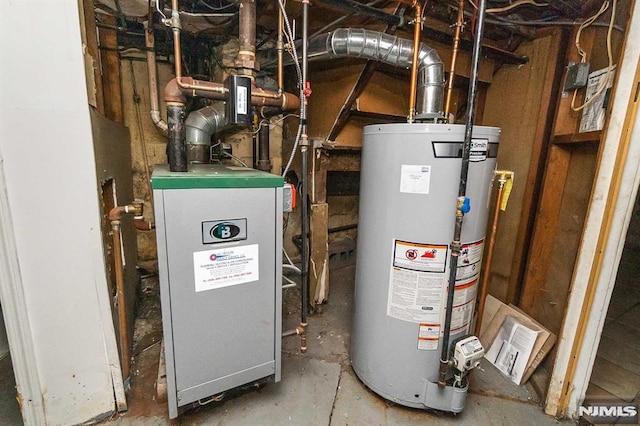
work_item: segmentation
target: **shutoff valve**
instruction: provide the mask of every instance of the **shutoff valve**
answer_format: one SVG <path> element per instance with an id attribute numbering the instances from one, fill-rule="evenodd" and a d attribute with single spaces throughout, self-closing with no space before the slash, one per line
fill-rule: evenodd
<path id="1" fill-rule="evenodd" d="M 474 336 L 466 336 L 454 342 L 452 363 L 454 368 L 460 372 L 464 373 L 476 367 L 480 364 L 480 359 L 485 355 L 485 350 L 478 337 Z"/>

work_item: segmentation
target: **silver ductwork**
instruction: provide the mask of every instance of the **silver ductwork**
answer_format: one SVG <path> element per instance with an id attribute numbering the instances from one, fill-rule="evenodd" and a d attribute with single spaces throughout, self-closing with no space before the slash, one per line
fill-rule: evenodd
<path id="1" fill-rule="evenodd" d="M 317 36 L 309 40 L 309 60 L 335 59 L 348 57 L 379 61 L 390 65 L 410 69 L 412 62 L 413 40 L 405 39 L 372 30 L 347 28 L 341 28 L 328 33 Z M 443 103 L 444 95 L 444 65 L 437 52 L 431 47 L 421 43 L 419 53 L 419 59 L 416 114 L 416 119 L 436 119 L 444 117 Z"/>
<path id="2" fill-rule="evenodd" d="M 193 163 L 209 162 L 209 151 L 211 143 L 211 139 L 213 135 L 223 130 L 226 125 L 225 108 L 223 102 L 216 102 L 206 107 L 191 112 L 185 120 L 187 152 L 188 162 Z"/>

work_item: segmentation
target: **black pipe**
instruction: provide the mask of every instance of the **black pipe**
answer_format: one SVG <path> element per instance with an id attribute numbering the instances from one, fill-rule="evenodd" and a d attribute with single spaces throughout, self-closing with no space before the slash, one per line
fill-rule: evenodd
<path id="1" fill-rule="evenodd" d="M 167 108 L 168 139 L 167 154 L 170 170 L 172 172 L 187 172 L 186 136 L 185 115 L 185 107 L 181 104 L 170 104 Z"/>
<path id="2" fill-rule="evenodd" d="M 363 15 L 372 18 L 390 25 L 400 27 L 404 25 L 405 21 L 403 17 L 390 14 L 381 10 L 353 0 L 320 0 L 320 3 L 336 7 L 348 12 Z"/>
<path id="3" fill-rule="evenodd" d="M 269 150 L 270 152 L 270 135 L 269 122 L 263 124 L 260 128 L 258 135 L 258 145 L 257 160 L 256 165 L 258 170 L 269 172 L 271 171 L 271 164 Z"/>
<path id="4" fill-rule="evenodd" d="M 445 386 L 447 373 L 449 369 L 450 347 L 449 349 L 454 294 L 458 260 L 461 249 L 461 234 L 464 215 L 468 210 L 469 205 L 466 199 L 466 192 L 469 164 L 469 159 L 471 144 L 478 83 L 478 72 L 480 59 L 485 18 L 486 0 L 480 0 L 478 7 L 478 14 L 475 31 L 467 106 L 465 133 L 463 148 L 458 197 L 456 211 L 456 219 L 453 240 L 451 244 L 450 266 L 445 317 L 441 353 L 438 386 Z"/>
<path id="5" fill-rule="evenodd" d="M 303 84 L 300 88 L 300 95 L 301 107 L 300 111 L 301 129 L 301 138 L 300 142 L 301 150 L 301 172 L 302 176 L 301 191 L 301 229 L 303 237 L 302 246 L 301 285 L 302 290 L 301 295 L 301 327 L 303 331 L 301 333 L 301 352 L 305 352 L 307 348 L 306 335 L 307 320 L 309 308 L 309 265 L 310 261 L 309 248 L 309 234 L 310 230 L 309 223 L 308 200 L 308 150 L 309 142 L 307 134 L 307 116 L 306 112 L 307 102 L 306 87 L 308 83 L 308 24 L 309 18 L 308 14 L 309 0 L 302 0 L 302 7 L 302 78 Z"/>

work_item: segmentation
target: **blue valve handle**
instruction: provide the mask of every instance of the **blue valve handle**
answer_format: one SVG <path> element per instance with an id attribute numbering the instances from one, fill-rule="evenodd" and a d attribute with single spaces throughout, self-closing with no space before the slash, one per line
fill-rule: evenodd
<path id="1" fill-rule="evenodd" d="M 469 212 L 471 210 L 470 199 L 466 197 L 465 197 L 462 205 L 460 208 L 461 212 L 465 214 Z"/>

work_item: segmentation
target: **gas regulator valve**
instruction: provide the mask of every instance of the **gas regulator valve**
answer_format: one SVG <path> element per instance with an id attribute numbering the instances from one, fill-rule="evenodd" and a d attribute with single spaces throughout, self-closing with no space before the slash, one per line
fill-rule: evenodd
<path id="1" fill-rule="evenodd" d="M 465 336 L 453 342 L 454 343 L 452 361 L 452 366 L 461 373 L 465 373 L 480 365 L 480 359 L 485 355 L 485 350 L 478 337 L 474 336 Z"/>

